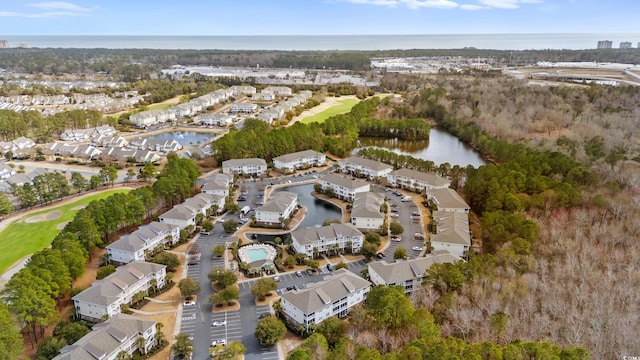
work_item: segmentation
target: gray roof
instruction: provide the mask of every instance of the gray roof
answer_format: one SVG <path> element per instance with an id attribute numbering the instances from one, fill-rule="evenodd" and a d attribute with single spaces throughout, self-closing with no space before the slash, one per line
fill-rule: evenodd
<path id="1" fill-rule="evenodd" d="M 322 239 L 331 239 L 343 236 L 353 237 L 356 236 L 364 236 L 362 232 L 361 232 L 351 224 L 337 223 L 333 223 L 329 225 L 320 227 L 311 227 L 291 232 L 291 237 L 297 241 L 300 245 L 313 244 Z"/>
<path id="2" fill-rule="evenodd" d="M 274 193 L 263 205 L 258 207 L 255 211 L 281 212 L 285 210 L 292 202 L 297 201 L 297 193 L 283 191 L 279 191 Z"/>
<path id="3" fill-rule="evenodd" d="M 462 198 L 456 191 L 450 188 L 444 188 L 440 189 L 433 189 L 428 191 L 429 195 L 434 198 L 439 208 L 458 209 L 470 209 L 470 207 Z"/>
<path id="4" fill-rule="evenodd" d="M 134 261 L 117 268 L 114 273 L 101 280 L 94 281 L 91 287 L 75 296 L 71 299 L 104 306 L 108 306 L 117 300 L 119 296 L 127 286 L 130 286 L 138 282 L 143 277 L 149 274 L 159 272 L 167 266 L 158 264 L 140 261 Z"/>
<path id="5" fill-rule="evenodd" d="M 149 329 L 156 326 L 156 322 L 151 320 L 145 320 L 130 315 L 122 314 L 118 314 L 104 322 L 94 326 L 91 332 L 84 336 L 73 344 L 63 347 L 60 354 L 53 359 L 58 360 L 95 360 L 100 358 L 103 354 L 107 356 L 120 349 L 123 339 L 128 339 L 135 338 L 144 333 Z"/>
<path id="6" fill-rule="evenodd" d="M 187 207 L 180 204 L 175 206 L 170 210 L 161 215 L 160 214 L 160 218 L 166 218 L 182 220 L 188 220 L 195 217 L 194 211 Z"/>
<path id="7" fill-rule="evenodd" d="M 468 214 L 464 213 L 448 211 L 433 211 L 432 216 L 437 225 L 437 233 L 431 235 L 430 239 L 431 241 L 464 245 L 471 246 L 471 238 L 469 228 Z"/>
<path id="8" fill-rule="evenodd" d="M 426 173 L 404 168 L 393 171 L 389 175 L 398 176 L 402 176 L 407 177 L 413 179 L 422 181 L 436 187 L 449 186 L 451 180 L 432 174 Z"/>
<path id="9" fill-rule="evenodd" d="M 395 284 L 404 282 L 424 275 L 433 264 L 440 263 L 454 263 L 463 259 L 445 250 L 427 254 L 423 257 L 409 260 L 399 260 L 393 263 L 388 263 L 385 261 L 373 262 L 368 265 L 370 269 L 374 270 L 384 281 L 387 284 Z"/>
<path id="10" fill-rule="evenodd" d="M 371 286 L 370 282 L 360 277 L 345 269 L 340 269 L 335 271 L 332 275 L 325 277 L 324 280 L 310 285 L 314 287 L 296 291 L 292 291 L 282 294 L 282 297 L 299 309 L 305 314 L 310 314 L 334 302 L 346 297 L 351 293 L 365 289 Z"/>
<path id="11" fill-rule="evenodd" d="M 384 214 L 380 212 L 380 208 L 384 201 L 384 195 L 372 192 L 363 192 L 356 194 L 352 206 L 351 217 L 380 218 L 384 218 Z"/>
<path id="12" fill-rule="evenodd" d="M 369 183 L 359 180 L 355 180 L 349 177 L 345 177 L 335 174 L 328 174 L 320 177 L 319 179 L 326 182 L 350 189 L 357 189 L 369 185 Z"/>
<path id="13" fill-rule="evenodd" d="M 223 168 L 228 167 L 254 166 L 266 166 L 266 162 L 264 159 L 256 158 L 246 158 L 244 159 L 235 159 L 227 160 L 222 163 Z"/>
<path id="14" fill-rule="evenodd" d="M 338 161 L 339 164 L 354 164 L 359 165 L 364 168 L 370 169 L 376 171 L 380 171 L 389 169 L 393 170 L 393 166 L 377 161 L 368 159 L 358 156 L 355 156 L 347 158 Z"/>
<path id="15" fill-rule="evenodd" d="M 228 185 L 232 180 L 231 176 L 226 174 L 218 173 L 213 176 L 207 183 L 202 186 L 202 191 L 215 190 L 228 190 Z"/>
<path id="16" fill-rule="evenodd" d="M 314 150 L 303 150 L 305 151 L 301 151 L 293 153 L 283 155 L 273 158 L 273 161 L 278 161 L 282 162 L 287 163 L 301 159 L 311 157 L 318 157 L 323 155 L 323 154 Z"/>
<path id="17" fill-rule="evenodd" d="M 140 227 L 135 231 L 127 235 L 122 236 L 120 239 L 106 246 L 106 248 L 134 252 L 144 247 L 146 243 L 155 238 L 161 233 L 170 233 L 174 228 L 178 228 L 178 226 L 159 222 L 153 222 Z"/>

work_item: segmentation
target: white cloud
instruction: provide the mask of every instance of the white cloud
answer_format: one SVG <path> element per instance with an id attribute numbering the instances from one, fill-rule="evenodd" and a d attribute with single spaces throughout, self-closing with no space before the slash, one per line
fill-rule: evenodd
<path id="1" fill-rule="evenodd" d="M 520 7 L 520 4 L 527 3 L 541 3 L 543 0 L 478 0 L 479 3 L 488 7 L 498 8 L 505 9 L 515 9 Z"/>
<path id="2" fill-rule="evenodd" d="M 0 17 L 11 17 L 34 18 L 58 18 L 67 17 L 86 16 L 91 12 L 91 8 L 86 8 L 67 2 L 39 2 L 37 3 L 31 3 L 24 5 L 27 7 L 42 10 L 39 12 L 24 12 L 4 11 L 0 11 Z"/>
<path id="3" fill-rule="evenodd" d="M 465 10 L 478 10 L 487 9 L 487 7 L 479 5 L 465 4 L 464 4 L 460 6 L 460 9 Z"/>
<path id="4" fill-rule="evenodd" d="M 91 10 L 71 3 L 63 2 L 40 2 L 38 3 L 34 3 L 26 4 L 26 6 L 43 10 L 53 11 L 72 12 L 88 12 Z"/>
<path id="5" fill-rule="evenodd" d="M 454 8 L 460 6 L 455 1 L 447 0 L 342 0 L 347 2 L 359 4 L 375 5 L 382 6 L 395 7 L 399 5 L 403 5 L 412 9 L 425 8 Z"/>

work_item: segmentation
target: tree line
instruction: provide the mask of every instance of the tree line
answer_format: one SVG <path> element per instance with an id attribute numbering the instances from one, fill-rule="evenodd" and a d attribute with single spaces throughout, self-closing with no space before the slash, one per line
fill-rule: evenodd
<path id="1" fill-rule="evenodd" d="M 367 297 L 366 305 L 352 308 L 347 323 L 335 317 L 327 319 L 317 326 L 314 333 L 303 341 L 300 346 L 288 355 L 287 360 L 316 359 L 320 360 L 329 359 L 394 359 L 401 360 L 426 359 L 520 359 L 589 359 L 589 352 L 580 347 L 569 347 L 565 348 L 546 342 L 522 341 L 518 340 L 503 344 L 490 341 L 484 341 L 473 343 L 453 337 L 444 337 L 432 314 L 425 308 L 415 307 L 404 293 L 404 287 L 388 286 L 373 286 Z M 496 335 L 500 336 L 501 322 L 497 320 L 495 326 Z"/>
<path id="2" fill-rule="evenodd" d="M 230 159 L 257 157 L 262 158 L 269 162 L 275 157 L 294 152 L 311 149 L 321 152 L 328 151 L 341 157 L 348 156 L 349 152 L 357 146 L 357 140 L 360 134 L 377 137 L 399 137 L 403 139 L 428 139 L 430 127 L 424 120 L 414 119 L 406 121 L 376 119 L 371 116 L 380 102 L 380 98 L 374 97 L 356 104 L 348 113 L 332 116 L 323 123 L 303 124 L 299 122 L 290 127 L 273 129 L 268 126 L 265 122 L 254 119 L 247 119 L 242 130 L 232 128 L 229 132 L 212 144 L 212 150 L 219 162 Z"/>
<path id="3" fill-rule="evenodd" d="M 52 140 L 54 135 L 60 135 L 65 129 L 82 129 L 88 127 L 95 127 L 103 125 L 115 125 L 115 121 L 110 117 L 103 117 L 100 112 L 93 110 L 74 110 L 64 111 L 44 118 L 38 111 L 26 111 L 18 112 L 10 110 L 0 110 L 0 138 L 4 141 L 10 141 L 22 136 L 28 137 L 38 142 L 47 142 Z"/>
<path id="4" fill-rule="evenodd" d="M 72 281 L 83 276 L 86 262 L 94 250 L 101 248 L 113 241 L 122 233 L 128 233 L 170 206 L 192 195 L 194 190 L 194 182 L 200 174 L 198 167 L 192 160 L 179 158 L 174 154 L 169 154 L 167 165 L 158 176 L 158 180 L 152 185 L 136 189 L 126 193 L 114 194 L 104 199 L 93 201 L 86 207 L 78 211 L 76 215 L 52 241 L 51 247 L 34 253 L 25 267 L 12 276 L 2 293 L 2 305 L 0 305 L 0 323 L 11 323 L 11 316 L 18 320 L 19 328 L 25 329 L 31 339 L 33 346 L 44 337 L 44 328 L 57 322 L 60 318 L 57 307 L 61 298 L 70 292 Z M 11 351 L 9 358 L 14 358 L 22 352 L 22 347 L 15 344 L 16 335 L 20 338 L 18 327 L 13 326 L 1 329 L 8 334 L 0 338 L 1 347 Z M 1 310 L 7 308 L 8 312 Z"/>

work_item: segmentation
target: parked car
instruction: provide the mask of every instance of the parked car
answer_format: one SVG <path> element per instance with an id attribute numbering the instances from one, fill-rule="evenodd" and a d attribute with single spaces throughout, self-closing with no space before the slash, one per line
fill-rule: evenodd
<path id="1" fill-rule="evenodd" d="M 402 241 L 401 240 L 401 237 L 397 235 L 392 235 L 391 237 L 391 241 L 398 242 Z"/>
<path id="2" fill-rule="evenodd" d="M 204 230 L 199 233 L 202 235 L 211 235 L 211 232 L 210 231 L 206 231 Z"/>
<path id="3" fill-rule="evenodd" d="M 300 271 L 296 271 L 295 274 L 296 276 L 301 277 L 302 277 L 302 273 Z"/>
<path id="4" fill-rule="evenodd" d="M 414 235 L 414 239 L 417 240 L 422 240 L 424 239 L 424 235 L 420 233 L 415 233 Z"/>
<path id="5" fill-rule="evenodd" d="M 386 255 L 383 253 L 377 253 L 376 256 L 380 259 L 384 258 Z"/>
<path id="6" fill-rule="evenodd" d="M 328 265 L 327 263 L 327 270 L 332 271 L 334 270 L 334 266 L 333 265 L 329 263 Z"/>
<path id="7" fill-rule="evenodd" d="M 417 246 L 413 246 L 412 249 L 412 250 L 417 251 L 421 251 L 423 250 L 422 247 Z"/>
<path id="8" fill-rule="evenodd" d="M 211 347 L 215 347 L 219 345 L 222 346 L 226 345 L 226 339 L 220 339 L 218 340 L 213 340 L 211 344 Z"/>
<path id="9" fill-rule="evenodd" d="M 274 276 L 273 279 L 274 281 L 279 282 L 280 281 L 280 277 L 278 276 Z"/>
<path id="10" fill-rule="evenodd" d="M 312 276 L 313 274 L 313 270 L 311 269 L 307 269 L 306 271 L 307 275 Z"/>
<path id="11" fill-rule="evenodd" d="M 184 308 L 185 307 L 195 306 L 196 305 L 195 301 L 185 301 L 183 304 Z"/>
<path id="12" fill-rule="evenodd" d="M 226 326 L 227 323 L 225 319 L 224 321 L 216 321 L 212 323 L 212 327 L 219 327 Z"/>
<path id="13" fill-rule="evenodd" d="M 392 218 L 399 218 L 399 214 L 394 212 L 395 213 L 391 213 L 390 216 Z"/>

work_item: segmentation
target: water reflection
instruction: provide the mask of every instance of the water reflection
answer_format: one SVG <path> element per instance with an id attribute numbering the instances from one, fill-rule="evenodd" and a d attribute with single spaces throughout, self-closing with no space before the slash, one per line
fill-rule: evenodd
<path id="1" fill-rule="evenodd" d="M 371 138 L 359 138 L 359 147 L 354 150 L 355 154 L 360 148 L 371 147 L 386 150 L 399 154 L 412 156 L 420 159 L 433 161 L 437 165 L 447 162 L 452 165 L 457 165 L 464 167 L 470 165 L 477 167 L 486 164 L 486 161 L 472 148 L 462 142 L 456 137 L 440 129 L 432 128 L 430 132 L 430 140 L 407 141 L 395 139 Z"/>
<path id="2" fill-rule="evenodd" d="M 302 185 L 292 186 L 276 190 L 277 191 L 286 191 L 293 192 L 298 194 L 298 203 L 306 207 L 307 211 L 304 219 L 297 229 L 323 225 L 322 224 L 325 220 L 330 218 L 341 219 L 343 218 L 339 209 L 333 205 L 327 202 L 319 200 L 311 195 L 313 188 L 313 184 Z"/>

